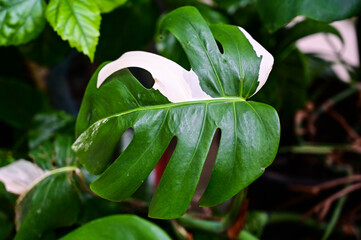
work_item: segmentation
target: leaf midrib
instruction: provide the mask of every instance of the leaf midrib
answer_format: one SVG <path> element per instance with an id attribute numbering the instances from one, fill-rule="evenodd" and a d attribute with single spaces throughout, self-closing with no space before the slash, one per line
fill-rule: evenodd
<path id="1" fill-rule="evenodd" d="M 151 110 L 164 109 L 169 109 L 175 107 L 190 105 L 201 104 L 218 103 L 225 102 L 223 103 L 232 102 L 247 102 L 245 99 L 237 97 L 238 98 L 215 98 L 203 100 L 188 101 L 175 103 L 168 103 L 160 105 L 143 106 L 141 107 L 135 108 L 119 113 L 111 115 L 101 119 L 96 120 L 94 123 L 100 121 L 107 119 L 113 118 L 114 117 L 118 117 L 124 115 L 130 114 L 134 112 Z"/>

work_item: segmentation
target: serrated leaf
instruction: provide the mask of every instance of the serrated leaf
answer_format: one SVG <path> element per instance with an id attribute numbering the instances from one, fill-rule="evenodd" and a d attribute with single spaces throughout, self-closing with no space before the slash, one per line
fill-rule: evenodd
<path id="1" fill-rule="evenodd" d="M 244 30 L 228 25 L 213 25 L 209 27 L 196 9 L 192 7 L 185 7 L 174 11 L 165 17 L 163 28 L 173 32 L 184 48 L 193 70 L 187 71 L 175 63 L 156 55 L 142 52 L 128 52 L 117 60 L 99 69 L 89 83 L 77 121 L 76 132 L 78 138 L 73 147 L 81 162 L 88 171 L 94 174 L 103 173 L 91 185 L 91 189 L 102 197 L 115 201 L 120 201 L 130 196 L 142 183 L 153 169 L 173 137 L 177 137 L 177 146 L 167 167 L 150 204 L 149 216 L 157 218 L 175 218 L 183 215 L 187 209 L 195 190 L 216 129 L 221 129 L 222 135 L 219 149 L 211 178 L 199 204 L 206 206 L 214 206 L 230 198 L 252 182 L 262 174 L 265 168 L 271 164 L 277 151 L 280 131 L 277 113 L 272 107 L 265 104 L 244 100 L 256 92 L 259 78 L 264 83 L 268 75 L 262 75 L 260 70 L 268 66 L 263 66 L 256 52 L 260 48 L 250 36 Z M 131 66 L 144 68 L 150 72 L 155 80 L 155 84 L 152 89 L 145 89 L 129 71 L 123 70 L 111 74 L 117 70 Z M 112 156 L 122 135 L 128 128 L 133 128 L 134 136 L 130 144 L 113 163 Z M 225 51 L 221 55 L 214 38 L 222 44 Z M 262 56 L 270 53 L 263 49 Z"/>
<path id="2" fill-rule="evenodd" d="M 311 19 L 320 21 L 329 22 L 349 18 L 358 14 L 361 10 L 361 0 L 350 0 L 346 1 L 332 0 L 271 0 L 273 1 L 260 0 L 257 4 L 258 11 L 263 22 L 272 33 L 287 24 L 297 16 L 304 16 Z"/>
<path id="3" fill-rule="evenodd" d="M 16 226 L 18 230 L 14 240 L 28 240 L 41 239 L 50 231 L 61 227 L 70 226 L 76 222 L 79 210 L 79 199 L 77 191 L 71 175 L 75 168 L 69 168 L 56 169 L 51 172 L 41 181 L 37 184 L 28 192 L 21 196 L 16 205 Z"/>
<path id="4" fill-rule="evenodd" d="M 107 13 L 112 11 L 116 8 L 124 4 L 128 0 L 96 0 L 96 2 L 99 8 L 102 13 Z"/>
<path id="5" fill-rule="evenodd" d="M 112 216 L 104 217 L 85 224 L 62 238 L 60 240 L 79 240 L 83 239 L 92 240 L 106 239 L 109 240 L 128 239 L 132 239 L 163 240 L 169 240 L 171 239 L 163 230 L 153 223 L 134 215 L 114 215 Z"/>
<path id="6" fill-rule="evenodd" d="M 0 46 L 18 45 L 29 41 L 37 37 L 42 31 L 46 23 L 44 13 L 46 5 L 44 0 L 0 0 Z"/>
<path id="7" fill-rule="evenodd" d="M 98 42 L 100 24 L 101 18 L 99 9 L 96 2 L 83 0 L 50 0 L 50 1 L 46 10 L 46 16 L 50 24 L 61 37 L 64 40 L 68 41 L 71 47 L 75 47 L 80 52 L 82 52 L 89 57 L 93 62 L 96 46 Z"/>

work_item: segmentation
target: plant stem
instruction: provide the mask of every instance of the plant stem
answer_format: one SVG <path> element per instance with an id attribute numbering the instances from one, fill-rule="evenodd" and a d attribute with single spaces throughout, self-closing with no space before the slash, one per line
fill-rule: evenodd
<path id="1" fill-rule="evenodd" d="M 256 237 L 247 231 L 243 230 L 242 230 L 239 235 L 237 239 L 242 240 L 258 240 L 260 239 Z"/>
<path id="2" fill-rule="evenodd" d="M 231 226 L 234 221 L 237 217 L 240 209 L 243 203 L 246 198 L 247 192 L 247 188 L 245 188 L 235 196 L 234 200 L 233 200 L 231 208 L 226 216 L 221 221 L 207 220 L 198 219 L 190 215 L 186 215 L 178 219 L 177 221 L 183 226 L 190 229 L 196 229 L 201 230 L 212 233 L 220 233 L 224 231 L 230 226 Z"/>
<path id="3" fill-rule="evenodd" d="M 334 229 L 337 222 L 339 218 L 343 207 L 346 201 L 346 195 L 342 197 L 338 200 L 338 201 L 335 209 L 332 215 L 332 217 L 328 225 L 322 238 L 322 240 L 327 240 L 327 239 L 331 234 Z"/>

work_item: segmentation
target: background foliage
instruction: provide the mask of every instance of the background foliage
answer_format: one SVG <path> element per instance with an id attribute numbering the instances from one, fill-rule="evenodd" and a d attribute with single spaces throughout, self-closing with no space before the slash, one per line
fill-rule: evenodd
<path id="1" fill-rule="evenodd" d="M 319 56 L 301 52 L 295 44 L 297 40 L 319 32 L 330 34 L 342 39 L 339 33 L 328 23 L 360 15 L 361 0 L 342 1 L 334 0 L 293 1 L 277 0 L 268 1 L 244 0 L 215 0 L 208 4 L 198 1 L 159 0 L 109 1 L 69 0 L 0 0 L 0 168 L 21 159 L 26 159 L 35 163 L 49 174 L 25 194 L 19 197 L 6 191 L 4 185 L 0 182 L 0 239 L 84 239 L 86 228 L 107 226 L 117 228 L 129 223 L 129 234 L 139 234 L 138 226 L 155 229 L 143 238 L 215 239 L 237 238 L 242 239 L 360 239 L 361 209 L 358 196 L 361 183 L 360 168 L 360 70 L 358 66 L 352 66 L 339 59 L 335 61 L 326 60 Z M 177 220 L 165 221 L 151 219 L 145 220 L 150 200 L 156 181 L 146 181 L 132 197 L 120 203 L 114 203 L 95 196 L 89 189 L 89 184 L 95 177 L 82 168 L 70 147 L 74 141 L 75 121 L 86 86 L 95 69 L 104 61 L 114 60 L 128 50 L 143 50 L 156 52 L 177 62 L 188 70 L 190 65 L 181 47 L 172 35 L 160 36 L 158 23 L 165 13 L 184 5 L 196 6 L 208 23 L 227 23 L 242 26 L 275 57 L 274 68 L 265 86 L 252 100 L 264 102 L 276 108 L 280 114 L 282 128 L 281 147 L 274 163 L 261 178 L 239 194 L 231 201 L 217 207 L 201 208 L 192 205 L 187 214 Z M 331 66 L 336 62 L 345 66 L 352 80 L 346 83 L 340 80 Z M 153 83 L 139 71 L 137 76 L 148 88 Z M 285 27 L 295 16 L 306 16 L 304 21 Z M 356 27 L 359 32 L 359 18 L 353 18 Z M 211 145 L 217 149 L 217 136 Z M 172 151 L 172 143 L 167 151 Z"/>

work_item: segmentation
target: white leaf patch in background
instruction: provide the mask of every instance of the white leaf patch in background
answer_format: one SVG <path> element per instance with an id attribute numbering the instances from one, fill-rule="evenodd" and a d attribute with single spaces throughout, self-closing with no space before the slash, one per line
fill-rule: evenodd
<path id="1" fill-rule="evenodd" d="M 35 164 L 31 162 L 24 160 L 19 160 L 15 162 L 8 165 L 4 167 L 0 168 L 0 181 L 4 183 L 5 187 L 8 192 L 20 195 L 28 191 L 34 183 L 38 181 L 38 179 L 42 179 L 47 172 L 43 170 Z"/>

